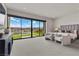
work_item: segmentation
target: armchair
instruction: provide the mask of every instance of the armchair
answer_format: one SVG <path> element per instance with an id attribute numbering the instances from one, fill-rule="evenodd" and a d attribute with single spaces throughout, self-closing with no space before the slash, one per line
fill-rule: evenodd
<path id="1" fill-rule="evenodd" d="M 45 35 L 45 39 L 48 40 L 54 40 L 54 34 L 50 33 L 46 33 Z"/>

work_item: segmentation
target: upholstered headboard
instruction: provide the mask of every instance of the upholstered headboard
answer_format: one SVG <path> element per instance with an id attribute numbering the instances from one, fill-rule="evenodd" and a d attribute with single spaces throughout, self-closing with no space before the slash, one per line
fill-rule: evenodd
<path id="1" fill-rule="evenodd" d="M 79 24 L 72 24 L 70 25 L 62 25 L 60 26 L 60 30 L 62 31 L 69 32 L 67 31 L 72 32 L 75 30 L 76 30 L 77 36 L 78 38 L 79 36 Z"/>
<path id="2" fill-rule="evenodd" d="M 71 25 L 61 25 L 60 28 L 61 30 L 70 31 L 68 30 L 72 31 L 77 30 L 79 29 L 79 24 L 75 24 Z"/>

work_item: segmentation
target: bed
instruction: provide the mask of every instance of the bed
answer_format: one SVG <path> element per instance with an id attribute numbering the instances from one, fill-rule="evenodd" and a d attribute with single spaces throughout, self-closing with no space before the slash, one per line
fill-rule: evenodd
<path id="1" fill-rule="evenodd" d="M 69 37 L 71 41 L 74 40 L 76 40 L 79 36 L 79 32 L 78 34 L 79 30 L 78 32 L 79 26 L 78 24 L 74 24 L 72 25 L 61 25 L 60 28 L 61 32 L 59 32 L 55 33 L 55 40 L 57 41 L 61 41 L 63 39 L 64 40 L 63 36 L 64 37 Z M 66 40 L 67 40 L 67 39 L 66 38 Z"/>
<path id="2" fill-rule="evenodd" d="M 55 40 L 57 41 L 61 41 L 61 40 L 65 35 L 66 37 L 69 36 L 71 40 L 75 40 L 77 38 L 77 34 L 73 33 L 58 33 L 54 34 L 55 36 Z"/>

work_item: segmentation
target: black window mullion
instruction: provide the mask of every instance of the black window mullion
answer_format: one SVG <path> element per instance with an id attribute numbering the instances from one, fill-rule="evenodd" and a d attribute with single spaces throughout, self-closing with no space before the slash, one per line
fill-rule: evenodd
<path id="1" fill-rule="evenodd" d="M 22 19 L 20 20 L 21 26 L 21 39 L 22 37 Z"/>
<path id="2" fill-rule="evenodd" d="M 44 27 L 44 34 L 43 37 L 45 35 L 46 31 L 46 22 L 42 22 L 44 23 L 43 29 Z"/>
<path id="3" fill-rule="evenodd" d="M 33 21 L 31 19 L 31 37 L 33 37 Z"/>
<path id="4" fill-rule="evenodd" d="M 39 22 L 39 37 L 40 35 L 40 20 Z"/>

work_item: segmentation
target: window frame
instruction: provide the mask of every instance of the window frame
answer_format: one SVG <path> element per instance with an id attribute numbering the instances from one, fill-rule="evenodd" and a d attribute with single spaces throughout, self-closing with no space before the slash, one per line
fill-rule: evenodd
<path id="1" fill-rule="evenodd" d="M 27 37 L 27 38 L 33 38 L 33 19 L 34 21 L 39 21 L 39 31 L 40 31 L 40 22 L 43 22 L 43 26 L 45 26 L 44 33 L 45 34 L 46 31 L 46 20 L 40 20 L 40 19 L 28 18 L 29 17 L 17 16 L 17 15 L 11 15 L 11 14 L 7 14 L 7 18 L 8 20 L 7 20 L 7 27 L 9 27 L 10 23 L 9 23 L 10 21 L 9 21 L 10 19 L 8 17 L 17 17 L 18 18 L 28 19 L 31 20 L 31 37 Z M 26 39 L 26 38 L 19 38 L 19 39 Z M 39 37 L 40 37 L 40 32 L 39 32 Z M 16 40 L 18 40 L 17 38 Z M 22 33 L 21 34 L 22 35 Z M 43 35 L 43 36 L 45 36 Z M 43 27 L 44 28 L 44 27 Z M 37 37 L 37 36 L 36 36 Z"/>

